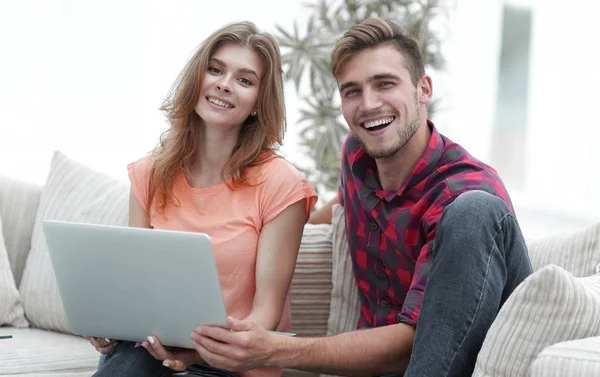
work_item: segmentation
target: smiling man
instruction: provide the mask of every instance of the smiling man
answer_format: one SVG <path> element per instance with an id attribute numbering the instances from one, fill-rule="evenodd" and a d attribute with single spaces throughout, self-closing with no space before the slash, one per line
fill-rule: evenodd
<path id="1" fill-rule="evenodd" d="M 426 106 L 432 96 L 432 79 L 425 73 L 419 44 L 395 23 L 378 19 L 369 19 L 347 31 L 337 43 L 332 55 L 332 71 L 338 82 L 344 117 L 352 131 L 343 147 L 340 191 L 338 197 L 313 216 L 311 222 L 331 222 L 331 205 L 338 202 L 345 208 L 347 237 L 361 302 L 360 318 L 356 331 L 323 338 L 292 338 L 270 333 L 250 322 L 228 319 L 232 331 L 204 326 L 192 334 L 198 352 L 210 365 L 234 371 L 270 366 L 299 369 L 339 375 L 365 376 L 397 374 L 407 377 L 462 377 L 471 375 L 477 355 L 487 332 L 502 305 L 517 285 L 532 272 L 527 251 L 507 192 L 496 171 L 473 157 L 462 147 L 440 134 L 427 116 Z"/>

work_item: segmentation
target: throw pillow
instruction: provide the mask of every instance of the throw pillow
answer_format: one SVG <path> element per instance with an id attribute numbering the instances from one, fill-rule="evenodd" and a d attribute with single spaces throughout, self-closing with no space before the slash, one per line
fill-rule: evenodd
<path id="1" fill-rule="evenodd" d="M 532 360 L 545 348 L 555 343 L 600 335 L 600 275 L 578 278 L 558 266 L 550 265 L 537 271 L 522 282 L 515 290 L 502 307 L 488 333 L 478 356 L 473 377 L 503 377 L 528 376 Z"/>
<path id="2" fill-rule="evenodd" d="M 59 152 L 55 152 L 51 164 L 49 176 L 43 189 L 34 224 L 31 247 L 20 286 L 21 299 L 29 320 L 35 327 L 70 333 L 63 309 L 42 228 L 42 221 L 47 220 L 56 220 L 126 226 L 128 217 L 128 184 L 116 180 L 72 160 Z"/>
<path id="3" fill-rule="evenodd" d="M 33 225 L 42 189 L 39 185 L 12 179 L 7 177 L 0 176 L 0 214 L 5 220 L 2 229 L 11 269 L 16 285 L 19 286 L 22 275 L 28 254 L 31 247 L 31 241 Z"/>
<path id="4" fill-rule="evenodd" d="M 2 220 L 0 216 L 0 326 L 9 325 L 7 326 L 23 327 L 27 327 L 28 323 L 25 318 L 23 308 L 19 302 L 19 293 L 16 287 L 11 269 L 2 231 Z"/>
<path id="5" fill-rule="evenodd" d="M 347 243 L 345 223 L 345 213 L 342 205 L 334 205 L 332 209 L 332 240 L 333 246 L 332 263 L 332 275 L 331 308 L 327 328 L 327 334 L 332 335 L 355 330 L 358 322 L 360 310 L 360 301 L 358 292 L 353 273 L 352 262 Z"/>
<path id="6" fill-rule="evenodd" d="M 577 277 L 589 276 L 596 273 L 596 269 L 600 262 L 600 223 L 580 231 L 557 236 L 548 237 L 528 242 L 529 255 L 534 271 L 550 264 L 554 264 L 560 266 L 572 274 Z"/>
<path id="7" fill-rule="evenodd" d="M 332 248 L 331 229 L 330 225 L 317 225 L 307 224 L 304 229 L 295 270 L 291 285 L 291 309 L 292 331 L 302 336 L 322 336 L 326 334 L 331 298 L 331 285 L 332 263 L 331 252 Z"/>
<path id="8" fill-rule="evenodd" d="M 545 348 L 534 360 L 530 371 L 530 377 L 596 377 L 600 376 L 600 337 L 594 337 L 562 342 Z"/>

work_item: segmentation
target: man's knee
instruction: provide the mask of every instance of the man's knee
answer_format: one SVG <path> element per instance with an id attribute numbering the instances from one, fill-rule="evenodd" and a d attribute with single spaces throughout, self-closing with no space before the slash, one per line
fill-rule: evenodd
<path id="1" fill-rule="evenodd" d="M 484 191 L 472 190 L 459 195 L 453 202 L 444 209 L 443 215 L 439 225 L 438 231 L 442 230 L 447 231 L 454 229 L 458 227 L 462 229 L 487 227 L 495 224 L 499 224 L 506 215 L 512 213 L 505 201 L 498 197 Z"/>

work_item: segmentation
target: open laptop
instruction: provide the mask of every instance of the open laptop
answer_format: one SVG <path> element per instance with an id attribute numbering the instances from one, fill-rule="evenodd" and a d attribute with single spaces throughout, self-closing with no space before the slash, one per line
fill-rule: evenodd
<path id="1" fill-rule="evenodd" d="M 134 341 L 142 341 L 154 333 L 164 345 L 193 348 L 189 335 L 198 325 L 207 324 L 226 327 L 226 313 L 210 239 L 207 234 L 53 221 L 47 220 L 42 224 L 69 327 L 76 334 L 105 338 Z"/>

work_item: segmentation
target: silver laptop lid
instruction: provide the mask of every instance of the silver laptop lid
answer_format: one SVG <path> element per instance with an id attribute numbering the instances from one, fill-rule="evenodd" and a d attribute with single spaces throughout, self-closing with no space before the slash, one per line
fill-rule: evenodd
<path id="1" fill-rule="evenodd" d="M 166 345 L 193 348 L 188 335 L 200 324 L 225 326 L 226 314 L 210 239 L 207 234 L 75 223 L 48 220 L 42 223 L 69 327 L 76 334 L 123 340 L 142 341 L 149 335 L 154 334 Z"/>

